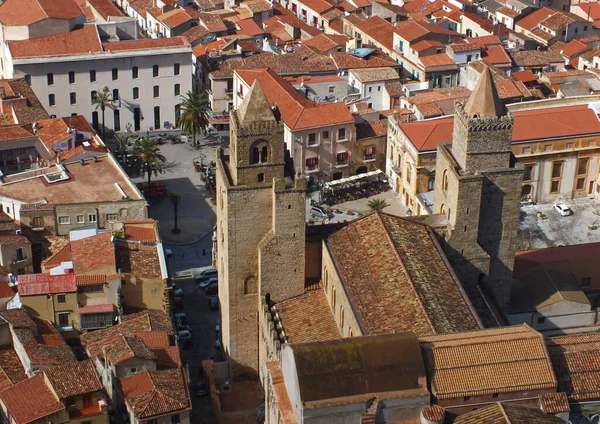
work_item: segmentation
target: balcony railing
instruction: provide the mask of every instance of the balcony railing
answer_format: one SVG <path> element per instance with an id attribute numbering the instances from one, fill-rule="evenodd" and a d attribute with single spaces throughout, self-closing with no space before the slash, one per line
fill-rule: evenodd
<path id="1" fill-rule="evenodd" d="M 320 171 L 318 165 L 307 165 L 306 168 L 306 172 L 308 173 L 312 173 Z"/>
<path id="2" fill-rule="evenodd" d="M 371 162 L 376 160 L 376 154 L 365 154 L 364 157 L 364 161 L 367 162 Z"/>
<path id="3" fill-rule="evenodd" d="M 392 165 L 392 169 L 396 174 L 400 176 L 402 175 L 402 171 L 400 167 L 395 165 Z"/>
<path id="4" fill-rule="evenodd" d="M 342 161 L 336 161 L 336 168 L 340 168 L 347 167 L 348 165 L 348 160 L 344 160 Z"/>

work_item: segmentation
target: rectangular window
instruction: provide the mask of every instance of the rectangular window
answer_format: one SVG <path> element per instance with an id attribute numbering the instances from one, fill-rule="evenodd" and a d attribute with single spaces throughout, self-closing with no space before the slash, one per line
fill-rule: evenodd
<path id="1" fill-rule="evenodd" d="M 591 277 L 583 277 L 581 280 L 580 286 L 583 287 L 590 287 L 591 285 Z"/>
<path id="2" fill-rule="evenodd" d="M 570 143 L 566 143 L 566 148 L 569 149 L 573 149 L 574 147 L 574 143 L 572 142 L 568 142 Z"/>
<path id="3" fill-rule="evenodd" d="M 115 131 L 119 131 L 121 130 L 120 125 L 120 111 L 119 109 L 115 109 L 113 113 L 114 115 L 113 119 L 114 121 L 114 129 Z"/>
<path id="4" fill-rule="evenodd" d="M 117 89 L 113 89 L 112 96 L 112 100 L 116 102 L 117 101 L 119 100 L 119 90 Z"/>
<path id="5" fill-rule="evenodd" d="M 70 71 L 68 74 L 69 82 L 69 84 L 74 84 L 75 82 L 75 73 L 74 71 Z"/>
<path id="6" fill-rule="evenodd" d="M 49 94 L 49 98 L 48 96 L 49 102 L 49 106 L 55 106 L 55 95 L 53 94 Z"/>
<path id="7" fill-rule="evenodd" d="M 153 86 L 153 94 L 154 98 L 160 97 L 159 96 L 159 86 Z"/>
<path id="8" fill-rule="evenodd" d="M 117 68 L 113 68 L 112 71 L 112 80 L 118 80 L 118 70 Z"/>
<path id="9" fill-rule="evenodd" d="M 33 217 L 32 224 L 32 228 L 43 228 L 44 226 L 44 222 L 43 217 Z"/>
<path id="10" fill-rule="evenodd" d="M 24 78 L 26 82 L 30 87 L 31 84 L 31 76 L 30 74 L 26 74 L 25 73 Z"/>
<path id="11" fill-rule="evenodd" d="M 132 77 L 133 79 L 137 79 L 138 78 L 138 74 L 139 70 L 137 66 L 134 66 L 132 69 Z"/>
<path id="12" fill-rule="evenodd" d="M 97 222 L 97 218 L 95 214 L 88 214 L 88 222 L 92 222 L 93 223 Z"/>
<path id="13" fill-rule="evenodd" d="M 180 75 L 180 65 L 179 63 L 175 63 L 174 66 L 174 75 Z"/>
<path id="14" fill-rule="evenodd" d="M 68 216 L 59 216 L 59 224 L 70 224 L 70 217 Z"/>
<path id="15" fill-rule="evenodd" d="M 550 144 L 544 146 L 544 151 L 549 152 L 547 151 L 552 151 L 552 145 Z"/>
<path id="16" fill-rule="evenodd" d="M 340 128 L 338 131 L 338 139 L 340 140 L 344 140 L 346 137 L 346 132 L 345 128 Z"/>
<path id="17" fill-rule="evenodd" d="M 328 90 L 330 94 L 331 93 L 334 93 L 335 89 L 335 86 L 329 86 Z"/>
<path id="18" fill-rule="evenodd" d="M 172 415 L 171 418 L 171 424 L 180 424 L 180 418 L 179 414 L 175 415 Z"/>
<path id="19" fill-rule="evenodd" d="M 588 147 L 592 147 L 596 145 L 596 141 L 595 140 L 592 140 L 588 141 L 587 145 Z"/>
<path id="20" fill-rule="evenodd" d="M 15 253 L 17 262 L 18 261 L 21 261 L 25 259 L 25 257 L 23 253 L 23 249 L 21 248 L 17 248 Z"/>
<path id="21" fill-rule="evenodd" d="M 562 175 L 562 167 L 563 163 L 562 161 L 552 162 L 552 173 L 551 177 L 554 178 L 560 178 Z"/>
<path id="22" fill-rule="evenodd" d="M 323 131 L 322 134 L 322 138 L 325 139 L 329 139 L 329 131 Z"/>
<path id="23" fill-rule="evenodd" d="M 139 99 L 139 87 L 133 87 L 133 99 Z"/>
<path id="24" fill-rule="evenodd" d="M 522 149 L 522 153 L 525 154 L 530 154 L 531 152 L 531 147 L 525 147 Z"/>
<path id="25" fill-rule="evenodd" d="M 116 213 L 107 213 L 106 216 L 106 220 L 111 221 L 116 221 L 118 218 L 118 214 Z"/>
<path id="26" fill-rule="evenodd" d="M 584 190 L 585 186 L 585 177 L 581 178 L 578 178 L 576 181 L 576 190 Z"/>
<path id="27" fill-rule="evenodd" d="M 587 175 L 587 171 L 589 159 L 587 158 L 582 158 L 578 160 L 577 171 L 577 175 Z"/>
<path id="28" fill-rule="evenodd" d="M 90 70 L 89 74 L 90 76 L 90 82 L 95 82 L 96 80 L 96 71 L 94 70 Z"/>
<path id="29" fill-rule="evenodd" d="M 77 215 L 76 220 L 76 221 L 78 224 L 85 223 L 85 215 Z"/>
<path id="30" fill-rule="evenodd" d="M 523 180 L 525 181 L 529 181 L 532 179 L 533 175 L 533 165 L 529 164 L 530 165 L 524 165 L 524 173 Z"/>
<path id="31" fill-rule="evenodd" d="M 153 77 L 158 77 L 159 75 L 159 66 L 157 65 L 153 65 Z"/>
<path id="32" fill-rule="evenodd" d="M 308 136 L 308 145 L 315 145 L 316 143 L 316 133 L 310 133 Z"/>
<path id="33" fill-rule="evenodd" d="M 62 327 L 65 327 L 69 325 L 69 317 L 68 313 L 59 313 L 58 316 L 58 325 Z"/>
<path id="34" fill-rule="evenodd" d="M 372 87 L 369 87 L 368 90 L 369 93 L 373 92 L 372 91 Z"/>
<path id="35" fill-rule="evenodd" d="M 75 92 L 71 92 L 70 95 L 70 104 L 76 104 L 76 94 Z"/>
<path id="36" fill-rule="evenodd" d="M 66 295 L 64 294 L 58 294 L 57 297 L 57 303 L 62 304 L 66 303 Z"/>
<path id="37" fill-rule="evenodd" d="M 174 95 L 176 96 L 180 95 L 180 84 L 175 84 L 174 87 Z"/>
<path id="38" fill-rule="evenodd" d="M 537 321 L 538 324 L 542 324 L 545 323 L 546 318 L 542 316 L 538 316 Z"/>
<path id="39" fill-rule="evenodd" d="M 93 102 L 94 101 L 97 95 L 97 91 L 93 90 L 93 92 L 92 90 L 90 94 L 91 102 Z"/>
<path id="40" fill-rule="evenodd" d="M 551 185 L 550 192 L 553 193 L 558 193 L 559 191 L 560 185 L 560 181 L 558 180 L 554 180 L 556 181 L 551 181 Z"/>
<path id="41" fill-rule="evenodd" d="M 52 85 L 54 84 L 54 80 L 53 73 L 48 73 L 47 76 L 47 81 L 48 85 Z"/>

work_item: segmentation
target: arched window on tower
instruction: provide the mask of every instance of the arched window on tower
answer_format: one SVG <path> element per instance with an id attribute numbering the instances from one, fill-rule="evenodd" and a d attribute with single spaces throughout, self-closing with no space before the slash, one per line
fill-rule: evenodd
<path id="1" fill-rule="evenodd" d="M 448 187 L 448 183 L 447 170 L 444 170 L 442 178 L 442 190 L 445 191 L 446 191 Z"/>
<path id="2" fill-rule="evenodd" d="M 253 294 L 257 293 L 257 286 L 256 279 L 254 276 L 250 276 L 248 277 L 247 277 L 244 283 L 244 294 Z"/>
<path id="3" fill-rule="evenodd" d="M 250 154 L 249 161 L 251 165 L 253 164 L 266 163 L 271 162 L 271 147 L 269 143 L 265 140 L 256 140 L 250 147 Z"/>

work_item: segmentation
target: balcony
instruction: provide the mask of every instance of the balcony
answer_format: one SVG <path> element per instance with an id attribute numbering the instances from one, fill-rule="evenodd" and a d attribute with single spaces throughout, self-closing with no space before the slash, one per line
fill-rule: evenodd
<path id="1" fill-rule="evenodd" d="M 376 154 L 365 154 L 364 157 L 364 162 L 374 162 L 376 159 Z"/>
<path id="2" fill-rule="evenodd" d="M 394 45 L 394 50 L 400 53 L 404 53 L 403 50 L 403 46 L 398 45 Z"/>
<path id="3" fill-rule="evenodd" d="M 343 137 L 343 138 L 340 139 L 340 138 L 337 139 L 337 143 L 341 143 L 349 141 L 348 140 L 348 138 L 347 137 Z"/>
<path id="4" fill-rule="evenodd" d="M 399 177 L 400 175 L 401 177 L 402 173 L 401 167 L 394 165 L 392 165 L 392 169 L 394 173 L 395 172 Z"/>
<path id="5" fill-rule="evenodd" d="M 312 165 L 308 166 L 307 164 L 306 168 L 306 172 L 307 174 L 311 174 L 314 173 L 319 172 L 319 168 L 318 165 Z"/>
<path id="6" fill-rule="evenodd" d="M 307 141 L 307 147 L 318 147 L 320 143 L 316 140 L 312 141 L 308 140 L 310 141 Z"/>
<path id="7" fill-rule="evenodd" d="M 348 160 L 344 160 L 342 161 L 336 161 L 336 163 L 335 167 L 337 168 L 341 168 L 348 167 L 349 165 Z"/>

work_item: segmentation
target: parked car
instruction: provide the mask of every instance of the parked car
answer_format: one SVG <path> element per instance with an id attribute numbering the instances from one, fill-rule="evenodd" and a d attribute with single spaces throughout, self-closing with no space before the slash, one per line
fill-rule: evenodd
<path id="1" fill-rule="evenodd" d="M 195 386 L 195 395 L 198 397 L 202 397 L 208 395 L 208 391 L 206 385 L 203 383 L 197 383 Z"/>
<path id="2" fill-rule="evenodd" d="M 331 219 L 333 217 L 333 213 L 329 213 L 326 209 L 317 205 L 313 205 L 310 209 L 310 217 L 314 219 L 327 220 Z"/>
<path id="3" fill-rule="evenodd" d="M 215 342 L 215 347 L 216 349 L 220 349 L 221 347 L 221 337 L 220 333 L 217 333 L 217 336 Z"/>
<path id="4" fill-rule="evenodd" d="M 172 284 L 172 291 L 175 296 L 183 296 L 183 292 L 182 288 L 178 287 L 176 284 Z"/>
<path id="5" fill-rule="evenodd" d="M 176 313 L 174 317 L 175 317 L 175 321 L 178 323 L 185 324 L 187 324 L 187 316 L 185 312 L 178 312 L 180 313 Z"/>
<path id="6" fill-rule="evenodd" d="M 218 278 L 216 277 L 211 277 L 204 280 L 203 280 L 199 283 L 199 287 L 202 289 L 206 289 L 209 286 L 214 284 L 218 284 Z"/>
<path id="7" fill-rule="evenodd" d="M 215 277 L 217 276 L 217 272 L 216 268 L 212 267 L 209 267 L 204 270 L 198 274 L 196 274 L 194 278 L 195 278 L 196 282 L 200 282 L 205 280 L 209 278 Z"/>
<path id="8" fill-rule="evenodd" d="M 190 141 L 192 139 L 186 134 L 181 134 L 180 138 L 181 142 L 182 142 L 186 143 Z"/>
<path id="9" fill-rule="evenodd" d="M 562 216 L 568 216 L 572 214 L 572 210 L 566 205 L 563 203 L 559 202 L 554 204 L 554 208 L 559 215 Z"/>
<path id="10" fill-rule="evenodd" d="M 188 330 L 182 330 L 178 331 L 178 337 L 181 344 L 184 345 L 192 340 L 192 333 Z"/>
<path id="11" fill-rule="evenodd" d="M 214 311 L 218 311 L 219 309 L 219 301 L 218 296 L 210 296 L 208 300 L 210 310 Z"/>
<path id="12" fill-rule="evenodd" d="M 218 334 L 221 330 L 221 323 L 220 319 L 217 319 L 216 322 L 215 326 L 215 330 Z"/>
<path id="13" fill-rule="evenodd" d="M 218 284 L 212 284 L 208 286 L 207 286 L 205 290 L 205 294 L 208 296 L 218 295 Z"/>
<path id="14" fill-rule="evenodd" d="M 165 256 L 167 257 L 171 257 L 172 255 L 172 250 L 167 248 L 166 250 L 165 248 Z"/>
<path id="15" fill-rule="evenodd" d="M 178 323 L 177 325 L 178 331 L 189 331 L 190 333 L 194 332 L 192 330 L 192 327 L 188 325 Z"/>

